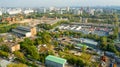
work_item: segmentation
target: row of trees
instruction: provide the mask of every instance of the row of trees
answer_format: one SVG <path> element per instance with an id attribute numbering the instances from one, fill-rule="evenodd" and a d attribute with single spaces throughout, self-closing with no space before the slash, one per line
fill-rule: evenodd
<path id="1" fill-rule="evenodd" d="M 77 14 L 75 15 L 76 14 L 68 13 L 68 14 L 57 14 L 57 13 L 54 13 L 54 14 L 49 14 L 49 13 L 39 13 L 38 11 L 37 13 L 32 13 L 32 14 L 25 16 L 26 18 L 34 18 L 34 19 L 37 19 L 38 18 L 38 19 L 44 16 L 49 18 L 56 18 L 57 16 L 58 18 L 68 18 L 70 20 L 70 22 L 80 22 L 80 17 L 83 17 L 83 18 L 92 18 L 88 20 L 88 22 L 94 22 L 94 23 L 109 23 L 109 24 L 112 24 L 113 21 L 114 19 L 114 15 L 105 13 L 105 14 L 99 14 L 99 15 L 91 15 L 87 13 L 84 13 L 82 15 L 77 15 Z M 101 19 L 105 21 L 99 21 L 99 20 L 97 20 L 97 19 Z M 95 19 L 96 19 L 96 20 Z"/>
<path id="2" fill-rule="evenodd" d="M 11 25 L 7 25 L 0 27 L 0 33 L 5 33 L 10 32 L 10 31 L 18 26 L 18 24 L 13 24 Z M 0 23 L 0 25 L 1 25 L 1 24 Z"/>
<path id="3" fill-rule="evenodd" d="M 16 58 L 18 60 L 24 63 L 26 62 L 25 57 L 23 53 L 19 51 L 15 51 L 14 54 L 14 55 Z"/>
<path id="4" fill-rule="evenodd" d="M 8 63 L 7 67 L 29 67 L 25 64 L 20 63 L 18 64 L 11 64 L 13 63 L 9 64 Z"/>
<path id="5" fill-rule="evenodd" d="M 48 30 L 52 29 L 57 26 L 63 23 L 68 23 L 68 21 L 58 21 L 58 22 L 52 25 L 48 24 L 39 24 L 38 27 L 43 29 Z"/>
<path id="6" fill-rule="evenodd" d="M 9 53 L 4 51 L 0 50 L 0 55 L 1 57 L 5 57 L 8 58 L 9 57 Z"/>

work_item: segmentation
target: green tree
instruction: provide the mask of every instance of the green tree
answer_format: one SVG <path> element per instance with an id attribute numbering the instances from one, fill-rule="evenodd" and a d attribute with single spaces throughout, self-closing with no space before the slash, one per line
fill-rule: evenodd
<path id="1" fill-rule="evenodd" d="M 4 39 L 2 38 L 0 38 L 0 42 L 3 42 Z"/>
<path id="2" fill-rule="evenodd" d="M 29 46 L 27 49 L 28 53 L 32 56 L 32 58 L 37 60 L 38 58 L 39 60 L 39 55 L 37 50 L 35 46 Z"/>
<path id="3" fill-rule="evenodd" d="M 9 47 L 5 44 L 4 44 L 0 46 L 0 49 L 6 52 L 10 52 L 10 51 Z"/>
<path id="4" fill-rule="evenodd" d="M 107 48 L 108 51 L 116 53 L 117 51 L 114 45 L 113 44 L 109 44 L 108 43 Z"/>
<path id="5" fill-rule="evenodd" d="M 15 51 L 14 54 L 17 58 L 23 62 L 25 62 L 25 58 L 24 54 L 18 51 Z"/>
<path id="6" fill-rule="evenodd" d="M 37 48 L 34 44 L 34 41 L 27 38 L 22 42 L 20 43 L 21 47 L 22 50 L 26 52 L 25 53 L 31 56 L 32 58 L 37 60 L 38 58 L 39 60 L 39 54 Z"/>
<path id="7" fill-rule="evenodd" d="M 107 37 L 103 36 L 105 37 L 101 37 L 101 43 L 100 48 L 106 50 L 107 42 Z"/>
<path id="8" fill-rule="evenodd" d="M 9 54 L 10 53 L 0 50 L 0 55 L 1 57 L 5 57 L 8 58 Z"/>
<path id="9" fill-rule="evenodd" d="M 84 53 L 86 51 L 87 47 L 86 45 L 83 45 L 82 50 Z"/>
<path id="10" fill-rule="evenodd" d="M 119 27 L 114 27 L 113 31 L 114 33 L 113 34 L 115 37 L 116 39 L 118 37 Z"/>

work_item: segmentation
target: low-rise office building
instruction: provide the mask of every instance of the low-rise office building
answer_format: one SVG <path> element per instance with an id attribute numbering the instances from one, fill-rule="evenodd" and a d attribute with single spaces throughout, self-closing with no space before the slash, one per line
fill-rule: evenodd
<path id="1" fill-rule="evenodd" d="M 12 52 L 20 50 L 20 44 L 11 44 L 9 47 L 10 51 Z"/>
<path id="2" fill-rule="evenodd" d="M 46 57 L 45 62 L 46 66 L 49 67 L 65 67 L 66 59 L 61 58 L 54 56 L 50 55 Z"/>

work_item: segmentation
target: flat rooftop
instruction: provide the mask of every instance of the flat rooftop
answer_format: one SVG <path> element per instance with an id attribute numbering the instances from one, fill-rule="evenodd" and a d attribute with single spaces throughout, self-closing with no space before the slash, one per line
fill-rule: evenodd
<path id="1" fill-rule="evenodd" d="M 8 64 L 13 63 L 11 62 L 6 60 L 0 59 L 0 66 L 3 67 L 7 67 Z"/>
<path id="2" fill-rule="evenodd" d="M 47 60 L 61 64 L 65 64 L 66 63 L 66 59 L 61 58 L 54 56 L 50 55 L 46 57 L 46 61 Z"/>

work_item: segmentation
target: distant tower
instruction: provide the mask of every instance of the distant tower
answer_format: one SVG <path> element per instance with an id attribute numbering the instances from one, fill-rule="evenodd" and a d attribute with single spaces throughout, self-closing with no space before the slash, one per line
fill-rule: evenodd
<path id="1" fill-rule="evenodd" d="M 45 9 L 44 7 L 43 12 L 46 13 L 46 8 Z"/>
<path id="2" fill-rule="evenodd" d="M 70 11 L 70 7 L 68 7 L 66 9 L 68 13 Z"/>

